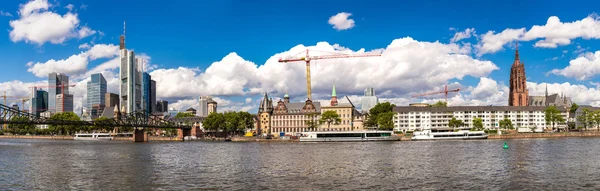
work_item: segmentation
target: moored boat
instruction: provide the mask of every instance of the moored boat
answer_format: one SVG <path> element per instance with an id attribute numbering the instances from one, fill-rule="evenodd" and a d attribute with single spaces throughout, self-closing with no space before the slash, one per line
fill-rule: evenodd
<path id="1" fill-rule="evenodd" d="M 300 141 L 303 142 L 350 142 L 373 141 L 400 141 L 400 138 L 391 131 L 343 131 L 339 132 L 306 132 L 301 134 Z"/>
<path id="2" fill-rule="evenodd" d="M 78 133 L 80 134 L 75 134 L 74 140 L 113 140 L 113 137 L 108 133 Z"/>
<path id="3" fill-rule="evenodd" d="M 425 129 L 427 130 L 413 132 L 413 138 L 412 136 L 411 140 L 456 140 L 479 139 L 487 139 L 488 135 L 483 131 L 478 131 L 460 130 L 457 132 L 433 132 L 429 129 Z"/>

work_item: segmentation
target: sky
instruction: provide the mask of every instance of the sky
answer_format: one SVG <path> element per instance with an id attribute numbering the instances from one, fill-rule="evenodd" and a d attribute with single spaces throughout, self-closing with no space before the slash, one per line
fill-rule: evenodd
<path id="1" fill-rule="evenodd" d="M 460 88 L 461 92 L 448 94 L 449 105 L 507 105 L 510 68 L 513 62 L 517 42 L 521 60 L 525 65 L 529 95 L 543 95 L 547 86 L 549 93 L 566 94 L 577 104 L 600 106 L 600 49 L 600 17 L 594 12 L 600 1 L 523 1 L 509 0 L 498 3 L 470 0 L 448 1 L 334 1 L 221 0 L 215 1 L 127 1 L 35 0 L 25 1 L 0 1 L 0 35 L 0 65 L 3 72 L 0 76 L 0 91 L 10 96 L 22 97 L 30 94 L 30 86 L 47 84 L 47 75 L 51 72 L 66 73 L 76 85 L 71 90 L 75 97 L 75 112 L 79 113 L 86 98 L 86 84 L 91 74 L 102 73 L 107 80 L 109 92 L 118 93 L 119 81 L 118 43 L 126 22 L 126 46 L 148 61 L 145 69 L 157 83 L 157 99 L 169 101 L 170 106 L 178 110 L 198 107 L 198 96 L 212 95 L 218 103 L 220 111 L 235 110 L 256 113 L 262 94 L 266 92 L 277 102 L 287 92 L 294 102 L 304 101 L 306 97 L 305 65 L 301 62 L 279 63 L 278 58 L 299 58 L 307 48 L 312 56 L 351 54 L 380 53 L 380 57 L 313 60 L 311 66 L 313 99 L 325 103 L 330 99 L 331 88 L 335 84 L 338 97 L 347 96 L 355 105 L 360 106 L 360 99 L 366 87 L 373 87 L 380 100 L 402 105 L 417 102 L 433 102 L 443 99 L 442 95 L 415 98 L 411 95 L 442 90 L 446 84 L 451 89 Z"/>

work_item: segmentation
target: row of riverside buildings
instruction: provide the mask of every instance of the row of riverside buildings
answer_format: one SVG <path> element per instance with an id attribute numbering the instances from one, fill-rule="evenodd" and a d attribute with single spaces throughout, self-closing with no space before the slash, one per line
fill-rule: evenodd
<path id="1" fill-rule="evenodd" d="M 515 128 L 538 129 L 550 128 L 545 119 L 545 111 L 547 107 L 554 106 L 559 110 L 562 116 L 567 121 L 554 125 L 560 129 L 582 127 L 582 123 L 577 121 L 579 116 L 583 115 L 583 109 L 594 111 L 600 108 L 583 105 L 576 110 L 571 112 L 572 101 L 568 96 L 556 94 L 549 95 L 547 86 L 545 96 L 530 96 L 526 84 L 525 66 L 519 57 L 518 46 L 515 53 L 515 59 L 511 67 L 510 80 L 510 89 L 508 106 L 465 106 L 433 107 L 425 103 L 410 104 L 409 106 L 397 106 L 392 109 L 395 114 L 393 119 L 394 131 L 412 131 L 424 129 L 441 130 L 450 130 L 448 123 L 453 118 L 464 121 L 466 127 L 473 127 L 473 118 L 481 118 L 485 129 L 498 129 L 500 120 L 509 119 Z M 286 94 L 283 100 L 274 101 L 265 94 L 259 105 L 257 120 L 257 133 L 264 135 L 269 134 L 277 136 L 282 132 L 287 135 L 294 135 L 300 132 L 315 131 L 357 131 L 369 129 L 362 124 L 368 117 L 368 110 L 380 102 L 372 88 L 367 88 L 361 102 L 362 112 L 358 111 L 353 103 L 346 97 L 348 103 L 339 103 L 334 85 L 331 96 L 330 103 L 323 105 L 319 102 L 308 101 L 296 103 L 290 103 L 290 97 Z M 318 121 L 321 113 L 330 110 L 336 111 L 342 120 L 340 125 L 321 125 L 315 130 L 309 129 L 307 122 L 314 119 Z"/>

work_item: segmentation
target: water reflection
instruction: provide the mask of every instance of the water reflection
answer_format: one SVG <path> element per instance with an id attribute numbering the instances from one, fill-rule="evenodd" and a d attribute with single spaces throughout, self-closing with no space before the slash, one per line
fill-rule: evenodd
<path id="1" fill-rule="evenodd" d="M 598 174 L 600 170 L 600 159 L 598 155 L 600 138 L 566 138 L 562 139 L 536 139 L 506 140 L 511 149 L 502 149 L 503 140 L 467 141 L 391 142 L 349 143 L 275 143 L 171 142 L 154 142 L 135 144 L 127 141 L 95 142 L 60 141 L 50 140 L 16 140 L 0 139 L 0 190 L 12 189 L 17 190 L 178 190 L 203 189 L 226 190 L 396 190 L 404 189 L 433 190 L 445 189 L 460 190 L 600 190 Z"/>

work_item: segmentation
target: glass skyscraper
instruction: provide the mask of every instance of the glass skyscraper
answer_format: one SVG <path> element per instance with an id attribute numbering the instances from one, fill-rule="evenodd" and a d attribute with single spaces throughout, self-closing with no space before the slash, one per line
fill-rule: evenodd
<path id="1" fill-rule="evenodd" d="M 362 113 L 368 113 L 371 108 L 372 108 L 379 103 L 379 100 L 377 96 L 375 96 L 375 92 L 373 88 L 371 87 L 367 88 L 366 88 L 364 92 L 364 95 L 361 100 L 361 109 Z"/>
<path id="2" fill-rule="evenodd" d="M 55 73 L 54 72 L 49 74 L 48 83 L 49 83 L 48 94 L 48 110 L 52 112 L 62 112 L 55 109 L 58 107 L 56 101 L 56 96 L 62 94 L 63 92 L 62 93 L 63 88 L 64 88 L 64 94 L 68 94 L 70 92 L 68 91 L 69 87 L 67 85 L 69 84 L 69 80 L 68 76 L 64 75 L 65 74 Z M 65 86 L 66 87 L 60 87 L 64 84 Z M 61 103 L 58 104 L 62 104 L 62 101 Z"/>
<path id="3" fill-rule="evenodd" d="M 41 113 L 47 111 L 48 109 L 48 92 L 40 89 L 34 89 L 33 92 L 31 99 L 30 109 L 30 113 L 40 116 Z"/>
<path id="4" fill-rule="evenodd" d="M 93 118 L 101 114 L 99 111 L 104 109 L 105 103 L 105 95 L 107 91 L 107 82 L 101 73 L 91 74 L 91 80 L 87 84 L 87 94 L 86 107 L 89 115 Z"/>
<path id="5" fill-rule="evenodd" d="M 156 110 L 155 107 L 156 100 L 155 96 L 156 92 L 155 87 L 156 89 L 156 84 L 154 80 L 152 80 L 150 75 L 144 71 L 143 75 L 142 86 L 142 100 L 143 104 L 142 109 L 146 111 L 147 114 L 150 114 Z"/>

